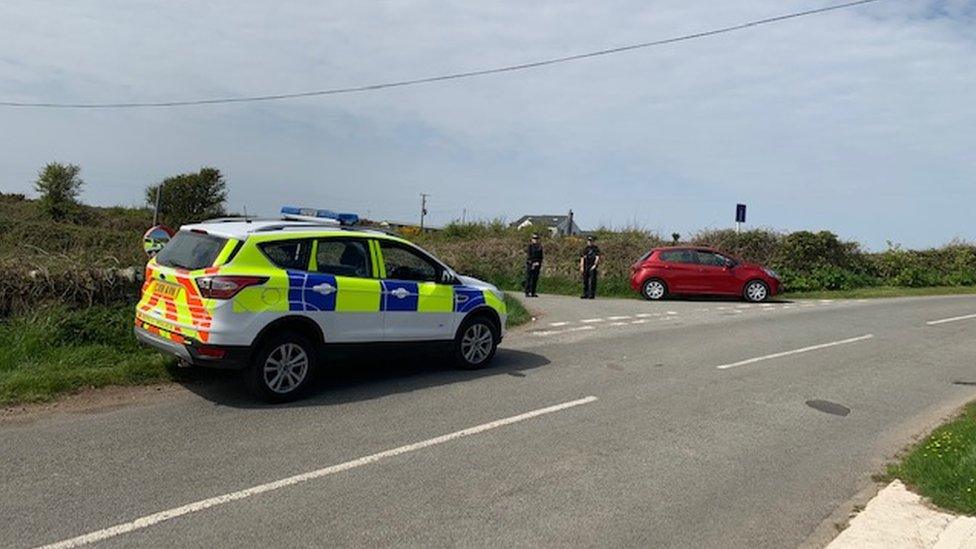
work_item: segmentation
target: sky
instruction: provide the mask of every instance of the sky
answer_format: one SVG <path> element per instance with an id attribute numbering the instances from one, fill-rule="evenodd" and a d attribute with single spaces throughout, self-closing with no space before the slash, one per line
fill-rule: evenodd
<path id="1" fill-rule="evenodd" d="M 172 175 L 214 165 L 228 178 L 230 210 L 271 216 L 284 204 L 355 212 L 374 219 L 417 222 L 421 193 L 429 193 L 429 224 L 442 225 L 458 218 L 514 220 L 524 214 L 560 214 L 572 209 L 582 229 L 637 227 L 667 235 L 734 226 L 735 203 L 749 204 L 748 226 L 788 230 L 830 230 L 875 251 L 893 243 L 909 247 L 936 246 L 957 238 L 976 241 L 976 0 L 883 0 L 872 4 L 698 40 L 513 73 L 354 94 L 260 103 L 135 110 L 54 110 L 0 107 L 0 191 L 33 194 L 33 182 L 42 165 L 55 160 L 82 166 L 83 202 L 98 205 L 138 205 L 147 186 Z M 159 101 L 280 93 L 369 84 L 513 64 L 693 33 L 832 4 L 826 1 L 790 0 L 423 1 L 91 1 L 8 0 L 0 4 L 0 100 L 70 102 Z"/>

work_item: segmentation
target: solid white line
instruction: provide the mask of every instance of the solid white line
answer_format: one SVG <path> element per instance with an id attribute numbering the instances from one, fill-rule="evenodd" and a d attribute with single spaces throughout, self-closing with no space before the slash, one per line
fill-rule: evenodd
<path id="1" fill-rule="evenodd" d="M 602 318 L 593 318 L 589 319 L 584 319 L 579 322 L 586 323 L 592 323 L 603 322 L 606 320 Z"/>
<path id="2" fill-rule="evenodd" d="M 931 326 L 936 325 L 959 321 L 963 320 L 976 319 L 976 314 L 968 315 L 937 320 L 927 322 L 926 324 Z"/>
<path id="3" fill-rule="evenodd" d="M 837 346 L 867 340 L 873 338 L 873 333 L 868 335 L 822 344 L 812 346 L 795 350 L 777 353 L 729 364 L 717 366 L 718 369 L 727 369 L 759 362 L 793 355 Z"/>
<path id="4" fill-rule="evenodd" d="M 169 520 L 241 499 L 295 485 L 369 464 L 400 455 L 516 423 L 544 415 L 591 403 L 598 399 L 594 396 L 589 396 L 584 398 L 540 409 L 503 419 L 490 422 L 426 440 L 377 453 L 335 465 L 250 488 L 202 500 L 179 507 L 160 512 L 131 521 L 45 546 L 40 549 L 57 549 L 77 547 L 89 544 L 155 525 Z"/>
<path id="5" fill-rule="evenodd" d="M 553 322 L 549 324 L 552 327 L 557 327 L 564 326 L 569 324 L 569 322 L 563 321 L 561 322 Z"/>
<path id="6" fill-rule="evenodd" d="M 614 321 L 617 321 L 629 319 L 632 317 L 630 316 L 625 315 L 623 316 L 612 316 L 608 317 L 607 316 L 608 320 Z"/>

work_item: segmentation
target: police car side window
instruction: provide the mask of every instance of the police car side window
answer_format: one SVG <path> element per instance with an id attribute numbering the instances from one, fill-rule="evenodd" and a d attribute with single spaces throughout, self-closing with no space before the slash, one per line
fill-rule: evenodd
<path id="1" fill-rule="evenodd" d="M 429 260 L 408 247 L 387 241 L 380 241 L 387 278 L 391 279 L 432 282 L 438 281 L 438 274 L 439 268 Z"/>
<path id="2" fill-rule="evenodd" d="M 308 266 L 308 259 L 310 247 L 310 241 L 306 240 L 291 240 L 287 241 L 279 241 L 260 244 L 259 248 L 270 261 L 277 266 L 284 269 L 301 270 L 307 270 Z"/>
<path id="3" fill-rule="evenodd" d="M 368 248 L 365 241 L 353 239 L 331 238 L 318 240 L 316 255 L 317 272 L 340 276 L 366 278 L 371 277 L 371 262 Z"/>

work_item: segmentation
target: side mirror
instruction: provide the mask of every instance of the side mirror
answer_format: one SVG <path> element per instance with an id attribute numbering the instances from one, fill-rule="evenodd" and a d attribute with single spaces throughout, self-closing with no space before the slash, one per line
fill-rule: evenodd
<path id="1" fill-rule="evenodd" d="M 725 259 L 725 268 L 730 269 L 734 268 L 737 264 L 734 260 L 729 259 Z"/>
<path id="2" fill-rule="evenodd" d="M 450 270 L 444 269 L 441 274 L 441 283 L 448 284 L 457 284 L 458 280 L 454 274 Z"/>

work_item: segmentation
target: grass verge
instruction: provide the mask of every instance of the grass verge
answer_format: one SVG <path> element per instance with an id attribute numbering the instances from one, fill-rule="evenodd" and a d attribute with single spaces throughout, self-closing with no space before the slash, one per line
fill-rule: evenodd
<path id="1" fill-rule="evenodd" d="M 87 309 L 71 311 L 63 308 L 48 308 L 29 314 L 0 321 L 0 404 L 47 401 L 60 394 L 92 387 L 141 384 L 170 379 L 167 367 L 171 361 L 157 353 L 139 346 L 132 335 L 132 308 L 128 306 L 96 306 Z"/>
<path id="2" fill-rule="evenodd" d="M 915 288 L 911 287 L 878 286 L 844 290 L 819 291 L 811 292 L 788 292 L 782 295 L 782 299 L 826 299 L 830 298 L 843 299 L 886 298 L 895 297 L 951 295 L 967 295 L 976 294 L 976 287 L 970 286 L 948 286 Z"/>
<path id="3" fill-rule="evenodd" d="M 887 476 L 900 479 L 937 505 L 945 509 L 976 516 L 976 401 L 966 406 L 962 415 L 937 429 L 921 443 L 915 447 L 897 464 L 889 466 Z"/>
<path id="4" fill-rule="evenodd" d="M 508 328 L 516 327 L 525 324 L 531 320 L 531 315 L 518 298 L 506 293 L 505 300 L 508 315 L 506 324 Z"/>

